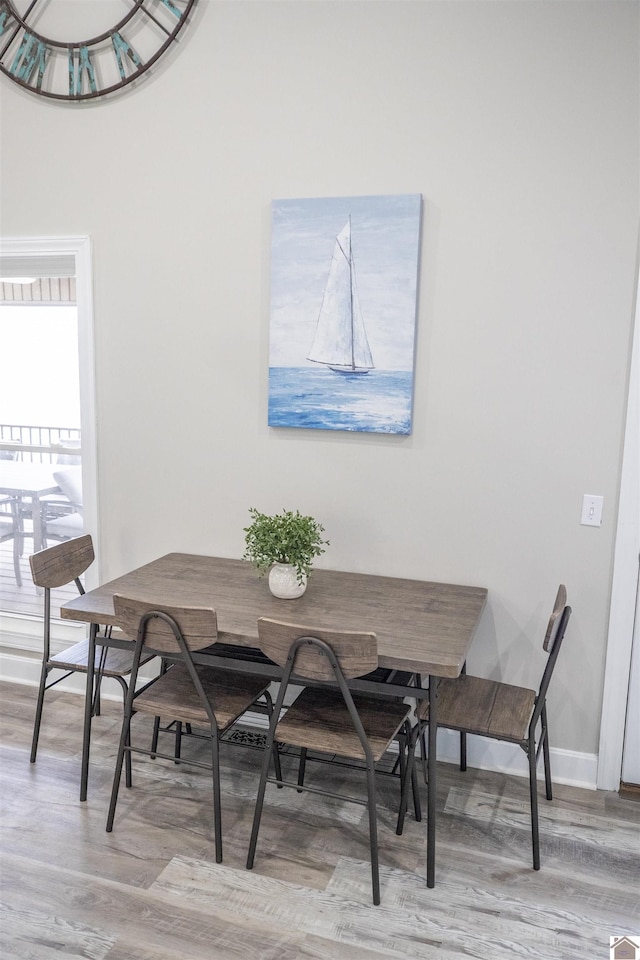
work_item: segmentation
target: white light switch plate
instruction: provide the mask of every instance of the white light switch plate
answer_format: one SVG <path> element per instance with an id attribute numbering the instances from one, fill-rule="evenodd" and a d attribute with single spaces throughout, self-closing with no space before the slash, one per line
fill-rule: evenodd
<path id="1" fill-rule="evenodd" d="M 603 497 L 598 495 L 590 495 L 584 494 L 581 521 L 581 525 L 601 526 L 602 522 L 603 502 Z"/>

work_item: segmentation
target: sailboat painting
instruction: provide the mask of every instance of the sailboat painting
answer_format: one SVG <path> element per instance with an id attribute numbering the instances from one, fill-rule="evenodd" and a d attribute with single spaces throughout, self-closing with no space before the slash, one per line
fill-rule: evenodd
<path id="1" fill-rule="evenodd" d="M 355 375 L 369 372 L 374 366 L 358 296 L 351 242 L 351 215 L 347 222 L 336 238 L 313 344 L 306 359 L 328 366 L 330 370 L 347 375 Z"/>
<path id="2" fill-rule="evenodd" d="M 269 426 L 276 426 L 402 434 L 411 433 L 421 195 L 392 195 L 388 196 L 279 200 L 272 203 L 271 305 L 269 359 Z"/>

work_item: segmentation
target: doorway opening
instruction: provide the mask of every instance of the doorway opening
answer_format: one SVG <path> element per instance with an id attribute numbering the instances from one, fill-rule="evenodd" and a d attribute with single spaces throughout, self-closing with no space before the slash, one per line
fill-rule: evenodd
<path id="1" fill-rule="evenodd" d="M 35 239 L 3 240 L 0 244 L 0 334 L 5 362 L 0 388 L 0 621 L 4 646 L 11 635 L 21 647 L 30 621 L 34 621 L 34 635 L 41 635 L 42 597 L 32 583 L 28 558 L 31 553 L 84 532 L 95 532 L 97 509 L 96 498 L 92 315 L 91 296 L 90 246 L 88 238 Z M 57 591 L 57 606 L 67 598 Z"/>

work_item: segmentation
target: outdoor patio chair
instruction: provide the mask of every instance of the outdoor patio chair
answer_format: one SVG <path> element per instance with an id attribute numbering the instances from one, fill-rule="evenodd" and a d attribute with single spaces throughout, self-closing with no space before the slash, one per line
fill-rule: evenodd
<path id="1" fill-rule="evenodd" d="M 20 501 L 18 497 L 0 496 L 0 543 L 13 541 L 13 562 L 15 579 L 18 587 L 22 587 L 22 579 L 20 567 L 20 559 L 23 549 L 23 528 L 20 513 Z"/>
<path id="2" fill-rule="evenodd" d="M 45 541 L 54 540 L 63 541 L 72 538 L 81 536 L 84 531 L 82 482 L 81 467 L 77 466 L 64 466 L 53 471 L 53 478 L 60 488 L 62 494 L 53 494 L 43 497 L 41 501 L 43 510 L 42 518 Z"/>

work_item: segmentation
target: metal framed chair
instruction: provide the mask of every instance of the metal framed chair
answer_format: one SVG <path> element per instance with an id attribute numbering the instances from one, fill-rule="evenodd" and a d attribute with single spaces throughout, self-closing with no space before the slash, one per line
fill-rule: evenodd
<path id="1" fill-rule="evenodd" d="M 114 606 L 118 622 L 126 634 L 136 636 L 131 683 L 126 701 L 106 828 L 109 833 L 113 830 L 123 759 L 135 753 L 211 770 L 213 785 L 213 813 L 216 863 L 223 862 L 219 749 L 221 737 L 258 701 L 264 698 L 270 715 L 272 708 L 268 678 L 194 663 L 192 653 L 209 647 L 217 638 L 217 618 L 214 608 L 160 606 L 138 599 L 114 596 Z M 132 719 L 137 712 L 181 724 L 207 729 L 211 760 L 207 763 L 180 755 L 178 742 L 173 754 L 161 753 L 157 747 L 157 735 L 149 749 L 132 744 Z M 164 671 L 136 692 L 135 687 L 139 663 L 146 652 L 162 656 Z"/>
<path id="2" fill-rule="evenodd" d="M 245 647 L 216 641 L 198 652 L 218 657 L 227 658 L 255 663 L 262 663 L 272 667 L 273 663 L 257 648 Z M 159 734 L 163 732 L 173 732 L 175 736 L 175 756 L 179 759 L 181 752 L 181 742 L 183 736 L 201 736 L 193 731 L 190 723 L 183 725 L 180 721 L 172 720 L 165 727 L 161 727 L 161 718 L 156 716 L 152 737 L 152 757 L 157 747 Z M 268 714 L 272 698 L 265 698 L 265 709 Z M 165 672 L 169 664 L 163 660 L 161 671 Z"/>
<path id="3" fill-rule="evenodd" d="M 86 673 L 88 661 L 88 639 L 83 639 L 57 654 L 51 654 L 51 590 L 74 582 L 80 594 L 85 593 L 80 578 L 95 559 L 93 543 L 90 534 L 62 542 L 32 555 L 29 559 L 34 584 L 44 590 L 44 640 L 42 664 L 33 733 L 30 761 L 35 764 L 46 691 L 75 672 Z M 97 715 L 100 711 L 100 684 L 102 676 L 115 679 L 120 685 L 125 699 L 129 688 L 125 678 L 132 672 L 133 651 L 97 645 L 95 662 L 96 676 L 96 687 L 92 710 Z M 63 671 L 63 675 L 51 681 L 49 677 L 52 671 Z M 130 770 L 128 766 L 127 778 L 130 782 Z"/>
<path id="4" fill-rule="evenodd" d="M 0 499 L 0 543 L 13 540 L 13 556 L 14 574 L 18 588 L 22 586 L 22 579 L 20 565 L 20 559 L 23 549 L 23 530 L 20 512 L 20 501 L 19 497 L 3 496 Z"/>
<path id="5" fill-rule="evenodd" d="M 397 699 L 383 699 L 351 692 L 346 681 L 370 674 L 377 668 L 377 641 L 374 633 L 328 630 L 259 618 L 258 625 L 260 647 L 266 656 L 285 669 L 269 730 L 257 798 L 247 862 L 247 869 L 253 868 L 267 782 L 333 797 L 328 791 L 304 785 L 300 773 L 296 782 L 284 780 L 276 769 L 276 777 L 269 777 L 270 760 L 276 744 L 337 755 L 365 763 L 368 799 L 344 796 L 340 799 L 367 805 L 368 811 L 373 903 L 380 904 L 376 795 L 376 765 L 400 733 L 410 747 L 403 778 L 402 808 L 408 779 L 414 780 L 413 760 L 414 746 L 409 718 L 413 707 Z M 306 686 L 280 719 L 289 684 L 333 682 L 338 687 Z"/>
<path id="6" fill-rule="evenodd" d="M 531 818 L 533 869 L 540 870 L 540 862 L 537 783 L 537 764 L 542 753 L 544 764 L 546 800 L 552 800 L 552 788 L 546 696 L 571 613 L 571 608 L 567 604 L 567 593 L 564 585 L 560 585 L 546 631 L 543 646 L 547 659 L 538 691 L 506 683 L 463 674 L 457 679 L 439 681 L 437 697 L 438 726 L 460 731 L 460 770 L 467 769 L 466 736 L 470 734 L 514 743 L 523 749 L 528 758 Z M 429 719 L 428 702 L 422 701 L 418 711 L 418 732 L 420 736 Z"/>

